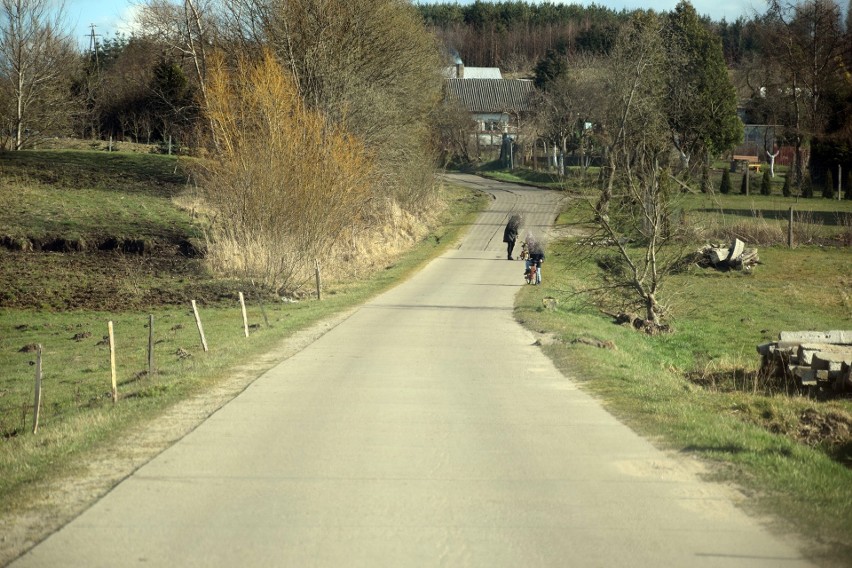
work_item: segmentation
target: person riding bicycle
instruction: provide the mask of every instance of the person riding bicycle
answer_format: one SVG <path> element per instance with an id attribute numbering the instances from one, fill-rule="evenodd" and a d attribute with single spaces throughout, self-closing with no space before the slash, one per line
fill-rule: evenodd
<path id="1" fill-rule="evenodd" d="M 526 262 L 526 267 L 528 271 L 534 268 L 535 270 L 535 285 L 541 285 L 541 265 L 545 258 L 544 250 L 542 245 L 530 235 L 529 235 L 526 242 L 527 242 L 529 249 L 529 258 Z"/>

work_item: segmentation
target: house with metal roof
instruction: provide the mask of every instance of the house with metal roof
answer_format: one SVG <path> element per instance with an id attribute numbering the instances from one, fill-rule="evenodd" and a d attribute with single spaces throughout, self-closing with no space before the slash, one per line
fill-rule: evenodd
<path id="1" fill-rule="evenodd" d="M 445 83 L 447 97 L 459 101 L 479 125 L 480 141 L 488 144 L 492 142 L 499 145 L 502 133 L 507 132 L 511 135 L 516 134 L 520 119 L 533 111 L 532 97 L 535 89 L 532 81 L 521 79 L 493 79 L 449 78 Z"/>
<path id="2" fill-rule="evenodd" d="M 445 68 L 443 74 L 445 78 L 470 79 L 503 79 L 502 74 L 499 68 L 495 67 L 467 67 L 460 63 L 456 63 L 455 65 Z"/>

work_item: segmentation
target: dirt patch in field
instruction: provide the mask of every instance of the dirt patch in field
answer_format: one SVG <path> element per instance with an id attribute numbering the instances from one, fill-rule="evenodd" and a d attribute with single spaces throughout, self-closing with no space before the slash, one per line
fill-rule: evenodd
<path id="1" fill-rule="evenodd" d="M 85 253 L 51 253 L 11 252 L 0 249 L 0 308 L 65 310 L 77 309 L 94 310 L 132 310 L 167 305 L 187 304 L 192 299 L 207 305 L 238 298 L 238 291 L 246 288 L 236 281 L 216 279 L 210 275 L 201 259 L 175 254 L 164 256 L 130 255 L 112 251 Z"/>
<path id="2" fill-rule="evenodd" d="M 800 414 L 798 429 L 792 434 L 799 442 L 812 446 L 823 446 L 833 458 L 847 467 L 852 468 L 852 417 L 842 413 L 836 412 L 821 413 L 814 409 L 808 409 Z"/>
<path id="3" fill-rule="evenodd" d="M 757 425 L 774 434 L 782 435 L 801 443 L 818 449 L 845 466 L 852 468 L 852 415 L 830 404 L 837 398 L 825 397 L 808 399 L 803 397 L 804 391 L 786 392 L 784 385 L 755 371 L 742 368 L 710 372 L 705 371 L 688 373 L 686 377 L 689 382 L 710 391 L 724 393 L 743 393 L 747 402 L 737 406 L 737 415 L 745 421 Z M 773 403 L 773 397 L 782 397 L 790 403 L 778 405 Z M 784 398 L 785 394 L 793 396 Z"/>

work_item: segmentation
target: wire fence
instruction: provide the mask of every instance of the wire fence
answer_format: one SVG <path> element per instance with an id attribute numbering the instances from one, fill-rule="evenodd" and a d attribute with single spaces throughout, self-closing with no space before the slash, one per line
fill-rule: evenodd
<path id="1" fill-rule="evenodd" d="M 17 436 L 31 434 L 54 427 L 86 412 L 159 395 L 173 387 L 186 374 L 204 366 L 207 352 L 212 350 L 240 352 L 245 349 L 243 342 L 265 327 L 271 327 L 265 305 L 258 299 L 248 307 L 243 293 L 239 291 L 237 308 L 221 308 L 202 310 L 193 299 L 190 312 L 184 309 L 167 311 L 158 315 L 121 314 L 104 322 L 95 315 L 86 323 L 61 323 L 19 324 L 13 328 L 24 341 L 37 339 L 17 349 L 5 349 L 12 340 L 7 336 L 3 343 L 5 353 L 0 353 L 0 366 L 4 376 L 0 377 L 0 436 L 6 439 Z"/>

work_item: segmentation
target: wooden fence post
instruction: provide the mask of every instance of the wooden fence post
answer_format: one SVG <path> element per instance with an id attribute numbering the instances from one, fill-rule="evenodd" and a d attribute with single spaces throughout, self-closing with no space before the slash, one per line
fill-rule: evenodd
<path id="1" fill-rule="evenodd" d="M 244 325 L 244 329 L 245 337 L 249 338 L 249 330 L 248 326 L 246 308 L 245 304 L 244 295 L 240 290 L 239 295 L 239 299 L 241 307 L 243 323 Z"/>
<path id="2" fill-rule="evenodd" d="M 789 209 L 787 240 L 788 248 L 793 248 L 793 208 L 792 205 Z"/>
<path id="3" fill-rule="evenodd" d="M 258 301 L 263 319 L 267 328 L 271 327 L 265 308 L 263 301 L 259 294 L 258 295 Z"/>
<path id="4" fill-rule="evenodd" d="M 321 300 L 322 295 L 321 294 L 321 282 L 320 265 L 318 260 L 315 260 L 315 272 L 316 286 L 317 300 Z"/>
<path id="5" fill-rule="evenodd" d="M 154 346 L 154 318 L 153 314 L 149 314 L 149 319 L 148 350 L 147 365 L 148 363 L 148 378 L 152 377 L 154 373 L 154 356 L 153 352 Z"/>
<path id="6" fill-rule="evenodd" d="M 271 327 L 267 316 L 262 298 L 262 294 L 258 287 L 252 278 L 251 283 L 253 288 L 256 295 L 263 319 L 267 328 Z"/>
<path id="7" fill-rule="evenodd" d="M 113 321 L 108 321 L 108 332 L 110 355 L 111 377 L 112 399 L 115 404 L 117 401 L 117 383 L 116 370 L 115 349 L 114 334 Z"/>
<path id="8" fill-rule="evenodd" d="M 195 300 L 191 301 L 195 319 L 200 336 L 201 341 L 204 352 L 208 352 L 208 347 L 204 333 L 203 329 L 202 324 Z"/>
<path id="9" fill-rule="evenodd" d="M 41 383 L 42 381 L 42 345 L 37 343 L 37 348 L 35 376 L 35 393 L 34 406 L 33 429 L 33 434 L 37 434 L 39 420 L 42 395 Z"/>

